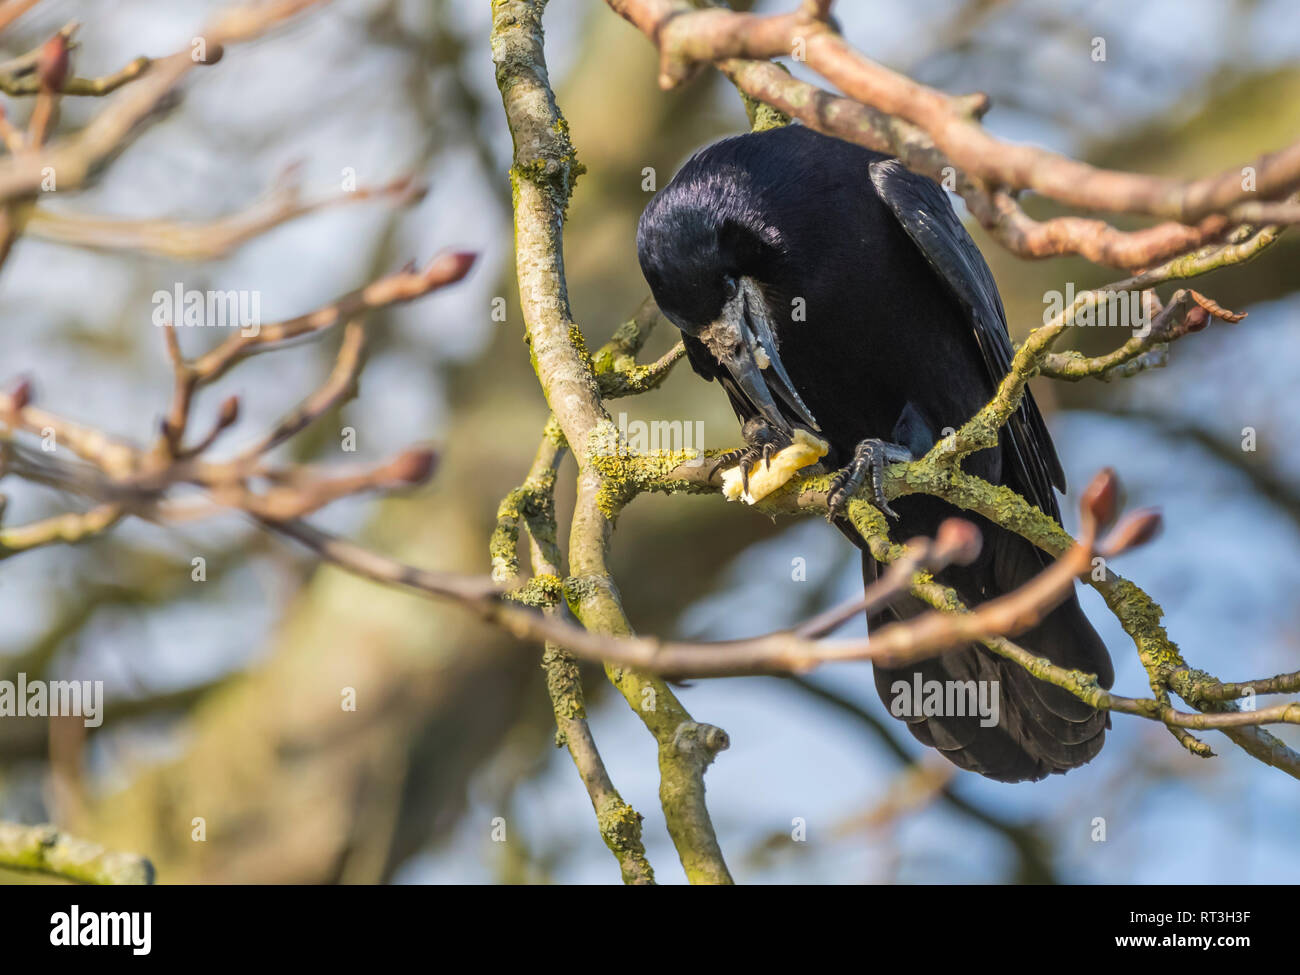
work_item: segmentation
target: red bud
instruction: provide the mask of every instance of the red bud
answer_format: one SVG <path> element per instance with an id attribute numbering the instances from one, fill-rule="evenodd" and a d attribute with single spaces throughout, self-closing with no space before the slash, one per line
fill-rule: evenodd
<path id="1" fill-rule="evenodd" d="M 936 544 L 932 554 L 938 559 L 942 559 L 954 564 L 967 565 L 974 561 L 982 547 L 982 534 L 972 522 L 959 518 L 948 518 L 940 525 L 935 538 Z"/>
<path id="2" fill-rule="evenodd" d="M 428 480 L 434 472 L 437 462 L 437 457 L 434 451 L 428 448 L 412 448 L 402 453 L 388 465 L 387 472 L 391 480 L 412 485 L 420 484 Z"/>
<path id="3" fill-rule="evenodd" d="M 1112 555 L 1143 545 L 1152 540 L 1162 528 L 1162 515 L 1156 508 L 1145 508 L 1128 514 L 1106 539 L 1103 547 L 1104 553 Z"/>
<path id="4" fill-rule="evenodd" d="M 448 284 L 458 281 L 466 275 L 477 259 L 477 254 L 473 252 L 458 251 L 445 253 L 435 258 L 426 269 L 425 276 L 442 284 Z"/>
<path id="5" fill-rule="evenodd" d="M 1184 330 L 1188 332 L 1197 332 L 1203 330 L 1208 324 L 1210 317 L 1209 312 L 1198 306 L 1189 309 L 1184 318 L 1183 325 Z"/>
<path id="6" fill-rule="evenodd" d="M 1103 528 L 1112 523 L 1117 515 L 1120 485 L 1118 477 L 1113 468 L 1107 467 L 1100 471 L 1092 480 L 1082 494 L 1080 508 L 1085 517 L 1090 517 L 1099 528 Z"/>
<path id="7" fill-rule="evenodd" d="M 11 409 L 16 412 L 22 410 L 31 400 L 32 389 L 30 381 L 24 378 L 18 382 L 9 394 Z"/>
<path id="8" fill-rule="evenodd" d="M 37 73 L 43 89 L 53 92 L 61 91 L 66 80 L 69 66 L 68 38 L 60 32 L 47 40 L 40 50 L 37 60 Z"/>

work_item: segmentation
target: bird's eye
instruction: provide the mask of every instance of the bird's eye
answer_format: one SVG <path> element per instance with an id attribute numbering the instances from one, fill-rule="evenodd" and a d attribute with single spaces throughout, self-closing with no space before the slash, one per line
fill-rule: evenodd
<path id="1" fill-rule="evenodd" d="M 738 283 L 736 279 L 733 275 L 728 274 L 723 277 L 723 288 L 725 297 L 729 299 L 735 295 L 738 289 Z"/>

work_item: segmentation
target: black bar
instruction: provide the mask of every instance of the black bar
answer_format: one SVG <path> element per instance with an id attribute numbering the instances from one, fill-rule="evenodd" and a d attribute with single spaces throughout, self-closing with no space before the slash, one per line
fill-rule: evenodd
<path id="1" fill-rule="evenodd" d="M 579 890 L 537 892 L 415 887 L 348 888 L 180 887 L 109 888 L 32 885 L 9 887 L 0 894 L 0 946 L 9 972 L 15 962 L 91 961 L 111 957 L 118 963 L 247 961 L 260 964 L 278 958 L 337 966 L 349 959 L 374 964 L 407 956 L 441 966 L 497 964 L 510 952 L 538 952 L 537 963 L 560 943 L 586 950 L 609 938 L 626 948 L 642 938 L 646 952 L 671 966 L 675 924 L 685 943 L 711 942 L 719 957 L 737 958 L 784 941 L 810 963 L 827 952 L 908 964 L 1012 957 L 1077 958 L 1082 965 L 1097 957 L 1196 955 L 1219 964 L 1259 949 L 1291 953 L 1295 935 L 1291 888 L 1237 887 L 891 887 L 857 892 L 813 890 L 763 892 L 755 903 L 745 894 L 683 893 L 685 900 L 664 903 L 662 912 L 633 893 L 622 903 Z M 145 911 L 149 920 L 148 954 L 133 946 L 54 945 L 69 934 L 75 904 L 81 931 L 100 930 L 101 913 L 139 912 L 139 926 L 126 930 L 115 916 L 107 925 L 142 936 Z M 466 951 L 472 956 L 459 964 L 452 960 Z M 1022 955 L 1037 948 L 1053 955 Z"/>

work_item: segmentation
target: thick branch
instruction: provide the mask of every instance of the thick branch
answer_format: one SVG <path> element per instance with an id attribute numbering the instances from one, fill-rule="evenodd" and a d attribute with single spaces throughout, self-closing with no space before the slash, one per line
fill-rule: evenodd
<path id="1" fill-rule="evenodd" d="M 582 171 L 548 82 L 543 49 L 542 15 L 546 0 L 494 0 L 492 46 L 497 80 L 514 143 L 514 163 L 510 174 L 514 188 L 516 273 L 532 359 L 545 397 L 579 467 L 578 501 L 570 533 L 570 578 L 565 592 L 570 607 L 590 633 L 627 634 L 631 629 L 605 562 L 611 524 L 599 501 L 604 496 L 604 476 L 590 464 L 591 445 L 599 428 L 612 428 L 581 333 L 571 318 L 563 267 L 563 222 L 575 179 Z M 704 803 L 703 771 L 728 741 L 722 730 L 695 723 L 661 678 L 607 666 L 609 677 L 660 744 L 661 805 L 688 879 L 697 883 L 727 883 L 731 880 Z"/>

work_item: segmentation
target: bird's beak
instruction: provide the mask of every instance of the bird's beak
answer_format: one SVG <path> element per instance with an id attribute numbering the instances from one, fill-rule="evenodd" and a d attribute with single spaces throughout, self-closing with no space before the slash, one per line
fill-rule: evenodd
<path id="1" fill-rule="evenodd" d="M 730 374 L 760 415 L 776 429 L 789 432 L 790 421 L 777 404 L 778 398 L 798 420 L 819 431 L 819 426 L 797 392 L 780 358 L 766 302 L 757 284 L 747 277 L 740 279 L 735 295 L 725 305 L 719 318 L 699 333 L 700 339 Z"/>

